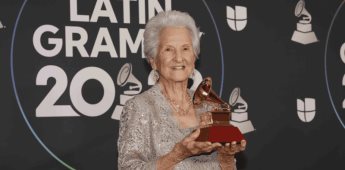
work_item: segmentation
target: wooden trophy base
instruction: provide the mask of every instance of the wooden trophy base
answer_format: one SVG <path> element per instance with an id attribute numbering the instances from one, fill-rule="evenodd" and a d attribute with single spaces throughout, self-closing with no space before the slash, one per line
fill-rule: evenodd
<path id="1" fill-rule="evenodd" d="M 230 125 L 210 125 L 212 126 L 201 128 L 200 130 L 200 134 L 196 141 L 208 141 L 214 143 L 214 142 L 225 143 L 230 143 L 234 141 L 238 142 L 236 143 L 240 143 L 240 141 L 244 139 L 244 137 L 238 128 L 234 126 Z"/>

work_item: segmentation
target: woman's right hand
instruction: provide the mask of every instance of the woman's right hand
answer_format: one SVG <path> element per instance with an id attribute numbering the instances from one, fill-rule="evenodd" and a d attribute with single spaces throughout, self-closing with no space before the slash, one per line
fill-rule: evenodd
<path id="1" fill-rule="evenodd" d="M 176 144 L 172 151 L 175 155 L 181 161 L 186 158 L 191 156 L 198 155 L 204 153 L 208 153 L 222 146 L 220 143 L 202 142 L 196 141 L 197 138 L 200 134 L 200 129 L 198 129 L 196 130 L 188 136 L 183 139 L 183 140 Z"/>
<path id="2" fill-rule="evenodd" d="M 197 138 L 200 134 L 200 129 L 197 129 L 197 130 L 193 132 L 178 143 L 177 144 L 176 143 L 172 151 L 165 155 L 160 158 L 157 163 L 157 169 L 161 170 L 162 169 L 166 170 L 167 169 L 171 169 L 177 164 L 183 160 L 191 156 L 197 155 L 210 152 L 223 146 L 219 143 L 203 142 L 196 141 Z"/>

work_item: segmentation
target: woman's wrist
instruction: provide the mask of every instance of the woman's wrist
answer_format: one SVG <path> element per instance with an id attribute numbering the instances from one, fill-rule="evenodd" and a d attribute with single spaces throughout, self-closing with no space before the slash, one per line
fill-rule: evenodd
<path id="1" fill-rule="evenodd" d="M 217 158 L 219 162 L 219 164 L 222 170 L 234 170 L 236 166 L 236 160 L 234 156 L 235 155 L 228 155 L 218 154 Z"/>
<path id="2" fill-rule="evenodd" d="M 160 157 L 157 162 L 157 170 L 173 169 L 173 167 L 177 164 L 175 160 L 171 157 L 170 153 L 169 153 L 165 155 Z"/>
<path id="3" fill-rule="evenodd" d="M 189 151 L 180 143 L 177 143 L 173 149 L 169 154 L 169 156 L 173 158 L 177 163 L 180 162 L 190 156 L 191 156 Z"/>
<path id="4" fill-rule="evenodd" d="M 183 148 L 182 144 L 178 143 L 179 144 L 176 144 L 172 151 L 161 157 L 160 158 L 157 163 L 157 169 L 169 169 L 174 167 L 174 166 L 188 157 L 189 157 L 188 151 L 187 153 Z"/>

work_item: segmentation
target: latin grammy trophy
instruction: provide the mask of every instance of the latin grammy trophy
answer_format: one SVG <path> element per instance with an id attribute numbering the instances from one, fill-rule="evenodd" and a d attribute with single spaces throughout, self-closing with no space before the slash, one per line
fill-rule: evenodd
<path id="1" fill-rule="evenodd" d="M 200 83 L 194 94 L 193 99 L 193 103 L 195 108 L 197 109 L 203 105 L 203 104 L 207 103 L 212 106 L 211 110 L 205 113 L 201 113 L 200 118 L 201 121 L 200 126 L 200 136 L 195 140 L 200 141 L 204 141 L 224 143 L 229 143 L 235 141 L 239 143 L 244 137 L 238 128 L 230 124 L 231 116 L 231 109 L 229 104 L 225 102 L 219 97 L 215 93 L 212 89 L 212 80 L 209 76 Z"/>

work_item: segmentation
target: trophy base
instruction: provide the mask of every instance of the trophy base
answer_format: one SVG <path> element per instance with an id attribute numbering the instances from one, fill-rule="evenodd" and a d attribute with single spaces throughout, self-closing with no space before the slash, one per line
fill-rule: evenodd
<path id="1" fill-rule="evenodd" d="M 308 44 L 318 42 L 318 40 L 314 32 L 310 31 L 312 32 L 306 32 L 294 31 L 293 35 L 291 39 L 291 40 L 296 42 L 299 43 L 304 44 Z"/>
<path id="2" fill-rule="evenodd" d="M 226 143 L 230 143 L 234 141 L 238 142 L 236 143 L 240 143 L 240 141 L 244 139 L 244 137 L 238 128 L 234 126 L 230 125 L 212 125 L 209 127 L 201 128 L 200 130 L 200 134 L 196 141 L 208 141 L 214 143 L 212 142 Z"/>
<path id="3" fill-rule="evenodd" d="M 230 124 L 234 125 L 234 126 L 238 127 L 242 134 L 245 134 L 251 132 L 255 130 L 253 125 L 250 120 L 246 120 L 246 121 L 239 122 L 235 121 L 230 121 Z"/>

